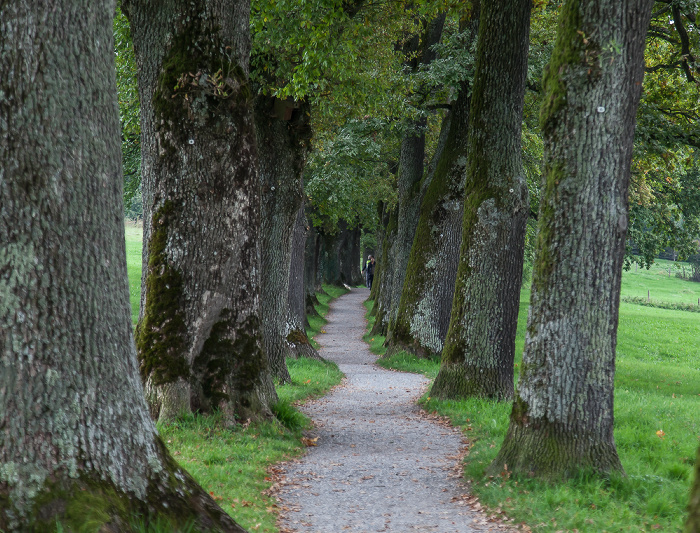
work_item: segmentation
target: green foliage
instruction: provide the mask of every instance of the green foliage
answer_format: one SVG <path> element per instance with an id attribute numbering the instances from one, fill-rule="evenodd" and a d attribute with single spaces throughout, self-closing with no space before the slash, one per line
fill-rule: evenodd
<path id="1" fill-rule="evenodd" d="M 137 78 L 136 74 L 137 70 L 129 23 L 119 7 L 117 7 L 114 20 L 115 58 L 122 145 L 122 160 L 124 179 L 124 198 L 125 212 L 128 217 L 135 220 L 142 217 L 140 195 L 141 171 L 140 132 L 140 105 L 138 95 Z"/>

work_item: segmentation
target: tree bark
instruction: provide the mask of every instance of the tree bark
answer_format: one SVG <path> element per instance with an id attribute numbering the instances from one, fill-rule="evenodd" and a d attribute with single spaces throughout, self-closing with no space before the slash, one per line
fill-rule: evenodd
<path id="1" fill-rule="evenodd" d="M 283 382 L 291 382 L 285 359 L 294 355 L 288 338 L 291 328 L 289 322 L 289 278 L 292 249 L 292 237 L 298 212 L 303 206 L 303 173 L 311 135 L 309 104 L 305 101 L 296 102 L 284 101 L 260 94 L 256 97 L 255 120 L 258 145 L 260 149 L 260 183 L 262 199 L 262 311 L 265 348 L 272 373 Z"/>
<path id="2" fill-rule="evenodd" d="M 356 226 L 351 232 L 349 244 L 350 251 L 349 256 L 350 272 L 351 272 L 349 284 L 352 286 L 364 285 L 364 280 L 361 271 L 362 252 L 361 247 L 361 237 L 362 231 L 360 226 Z"/>
<path id="3" fill-rule="evenodd" d="M 316 295 L 318 280 L 318 271 L 320 242 L 318 233 L 315 227 L 309 221 L 308 232 L 305 243 L 304 254 L 304 275 L 305 301 L 306 313 L 307 317 L 312 316 L 319 316 L 314 306 L 319 303 Z"/>
<path id="4" fill-rule="evenodd" d="M 455 398 L 473 395 L 506 400 L 513 396 L 513 363 L 522 271 L 526 222 L 529 211 L 528 191 L 521 159 L 521 127 L 526 76 L 531 1 L 527 0 L 503 1 L 482 3 L 479 24 L 476 67 L 469 120 L 464 215 L 459 265 L 449 328 L 443 351 L 441 367 L 430 394 L 442 398 Z"/>
<path id="5" fill-rule="evenodd" d="M 286 338 L 293 356 L 298 357 L 305 357 L 322 360 L 315 348 L 311 345 L 306 332 L 307 319 L 305 301 L 306 292 L 304 284 L 304 259 L 308 228 L 305 213 L 305 208 L 303 204 L 297 211 L 292 240 L 292 249 L 289 276 L 289 299 L 288 330 Z"/>
<path id="6" fill-rule="evenodd" d="M 393 324 L 397 315 L 404 283 L 408 261 L 413 243 L 419 218 L 421 199 L 421 181 L 424 177 L 425 143 L 425 130 L 428 120 L 423 116 L 413 121 L 409 124 L 402 140 L 398 173 L 398 204 L 397 225 L 393 257 L 388 319 L 388 337 L 392 336 Z M 409 63 L 410 67 L 416 72 L 420 66 L 425 66 L 435 59 L 436 55 L 430 48 L 440 40 L 445 19 L 445 15 L 440 15 L 426 25 L 425 32 L 419 43 L 417 37 L 415 46 L 407 46 L 406 53 L 419 52 Z"/>
<path id="7" fill-rule="evenodd" d="M 143 158 L 145 270 L 137 342 L 141 371 L 153 417 L 164 420 L 195 409 L 206 412 L 218 407 L 241 419 L 269 416 L 268 404 L 277 400 L 263 350 L 260 302 L 260 202 L 257 179 L 257 153 L 248 76 L 249 40 L 249 4 L 247 0 L 221 0 L 217 2 L 169 0 L 155 4 L 138 0 L 124 0 L 123 7 L 130 21 L 139 70 L 139 87 L 142 117 L 142 150 Z"/>
<path id="8" fill-rule="evenodd" d="M 387 336 L 388 323 L 391 301 L 394 269 L 393 265 L 395 260 L 397 223 L 398 213 L 397 209 L 389 210 L 385 207 L 383 219 L 384 229 L 379 258 L 375 267 L 375 276 L 370 296 L 376 303 L 375 322 L 371 332 L 374 335 Z"/>
<path id="9" fill-rule="evenodd" d="M 621 277 L 627 225 L 628 187 L 635 121 L 643 76 L 645 36 L 653 2 L 649 0 L 587 0 L 566 2 L 562 10 L 556 45 L 544 78 L 545 95 L 540 117 L 544 138 L 544 173 L 531 303 L 521 375 L 507 436 L 492 469 L 531 473 L 543 477 L 563 477 L 586 468 L 599 472 L 622 469 L 613 440 L 613 396 L 616 338 Z"/>
<path id="10" fill-rule="evenodd" d="M 113 17 L 114 1 L 55 1 L 50 7 L 20 0 L 0 4 L 0 239 L 0 529 L 9 532 L 55 532 L 57 520 L 67 530 L 131 531 L 134 517 L 146 524 L 157 518 L 177 529 L 192 521 L 199 531 L 244 532 L 172 459 L 157 434 L 144 399 L 132 333 L 124 238 L 120 137 L 114 65 Z"/>
<path id="11" fill-rule="evenodd" d="M 465 81 L 443 122 L 437 149 L 424 186 L 419 220 L 409 260 L 398 312 L 387 353 L 403 349 L 420 357 L 432 357 L 441 354 L 449 324 L 459 259 L 459 245 L 461 241 L 464 206 L 464 193 L 471 84 Z M 470 28 L 471 38 L 464 46 L 471 47 L 476 40 L 479 16 L 479 4 L 475 3 L 465 19 L 464 29 Z"/>

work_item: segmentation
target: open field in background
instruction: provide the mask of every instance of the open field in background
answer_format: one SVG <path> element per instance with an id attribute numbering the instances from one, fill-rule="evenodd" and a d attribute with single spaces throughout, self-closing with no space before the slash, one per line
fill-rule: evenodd
<path id="1" fill-rule="evenodd" d="M 696 450 L 700 440 L 700 313 L 638 305 L 623 302 L 620 307 L 615 408 L 616 423 L 615 438 L 627 477 L 615 476 L 606 481 L 583 476 L 565 484 L 541 483 L 535 480 L 509 478 L 483 479 L 484 468 L 494 459 L 507 428 L 510 405 L 480 400 L 441 402 L 425 396 L 421 402 L 424 408 L 451 417 L 454 423 L 461 426 L 472 443 L 465 464 L 465 476 L 477 480 L 471 484 L 473 492 L 496 514 L 502 512 L 537 531 L 679 531 L 683 523 Z M 259 494 L 272 482 L 266 471 L 271 464 L 302 452 L 301 430 L 308 421 L 291 405 L 297 400 L 322 393 L 342 378 L 336 367 L 318 366 L 314 361 L 289 361 L 293 384 L 278 388 L 280 400 L 275 412 L 284 424 L 272 423 L 256 427 L 223 429 L 210 420 L 193 417 L 159 429 L 180 462 L 216 497 L 221 505 L 250 530 L 275 532 L 275 502 Z M 652 301 L 670 304 L 692 304 L 700 295 L 700 284 L 677 278 L 675 268 L 668 274 L 669 261 L 660 261 L 648 271 L 640 269 L 623 273 L 622 297 L 644 297 L 649 289 Z M 126 237 L 133 319 L 138 316 L 141 259 L 140 229 L 127 227 Z M 420 360 L 400 354 L 380 362 L 384 366 L 435 376 L 440 362 Z M 516 343 L 516 365 L 520 365 L 530 293 L 523 289 Z M 376 354 L 382 352 L 383 338 L 366 336 Z M 309 335 L 321 332 L 325 321 L 313 318 Z M 331 296 L 320 294 L 319 312 L 326 313 Z M 334 298 L 344 291 L 326 287 Z"/>

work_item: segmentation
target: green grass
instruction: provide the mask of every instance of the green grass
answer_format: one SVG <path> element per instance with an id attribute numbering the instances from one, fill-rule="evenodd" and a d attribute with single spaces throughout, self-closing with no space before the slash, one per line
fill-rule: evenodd
<path id="1" fill-rule="evenodd" d="M 676 276 L 684 265 L 687 273 L 689 267 L 683 263 L 661 260 L 656 260 L 649 270 L 632 266 L 631 270 L 623 272 L 621 295 L 623 300 L 635 298 L 646 300 L 648 296 L 652 302 L 685 305 L 699 307 L 700 295 L 700 283 L 682 279 Z"/>
<path id="2" fill-rule="evenodd" d="M 615 442 L 627 476 L 614 475 L 605 480 L 583 474 L 565 483 L 544 483 L 530 478 L 485 477 L 485 469 L 495 458 L 506 432 L 511 405 L 479 399 L 459 401 L 438 401 L 426 395 L 420 402 L 426 410 L 446 416 L 462 428 L 470 443 L 469 453 L 465 460 L 465 477 L 472 480 L 472 491 L 479 496 L 482 504 L 538 531 L 680 531 L 684 522 L 695 456 L 700 438 L 700 344 L 700 319 L 696 313 L 622 303 L 620 308 L 615 389 Z M 661 266 L 650 272 L 624 272 L 622 296 L 630 296 L 644 284 L 665 301 L 676 305 L 688 294 L 700 294 L 700 285 L 671 276 L 660 276 Z M 439 362 L 414 358 L 404 353 L 377 362 L 382 366 L 434 376 L 439 368 Z M 522 291 L 516 345 L 516 381 L 523 351 L 529 290 Z M 378 343 L 381 339 L 374 338 L 374 353 L 383 353 Z"/>
<path id="3" fill-rule="evenodd" d="M 349 292 L 346 288 L 332 285 L 323 284 L 323 292 L 318 292 L 317 296 L 319 303 L 314 306 L 319 316 L 312 316 L 308 317 L 310 326 L 306 331 L 307 335 L 310 340 L 312 345 L 315 349 L 319 349 L 319 345 L 314 339 L 315 336 L 323 332 L 323 328 L 327 322 L 324 317 L 326 316 L 329 310 L 329 302 L 338 297 Z"/>
<path id="4" fill-rule="evenodd" d="M 212 496 L 224 510 L 249 531 L 262 532 L 277 532 L 276 522 L 278 511 L 274 499 L 264 494 L 274 483 L 274 464 L 302 454 L 306 447 L 303 440 L 303 431 L 309 427 L 309 420 L 294 407 L 300 402 L 323 395 L 344 377 L 335 363 L 304 359 L 289 359 L 287 363 L 292 381 L 288 384 L 277 386 L 279 402 L 271 407 L 276 419 L 264 423 L 226 427 L 220 416 L 188 416 L 172 423 L 157 425 L 160 435 L 176 459 Z M 139 309 L 141 272 L 141 228 L 126 223 L 126 247 L 133 323 L 137 321 Z M 316 309 L 323 317 L 328 311 L 330 301 L 348 291 L 343 288 L 324 285 L 324 293 L 318 293 L 320 304 Z M 321 332 L 326 322 L 324 318 L 314 318 L 315 326 L 308 331 L 310 339 Z M 147 528 L 135 523 L 135 531 L 158 533 L 171 530 L 157 526 Z"/>
<path id="5" fill-rule="evenodd" d="M 125 234 L 127 263 L 127 267 L 129 282 L 130 300 L 132 315 L 132 322 L 135 326 L 138 320 L 140 301 L 141 273 L 142 269 L 142 227 L 129 222 L 125 223 Z"/>

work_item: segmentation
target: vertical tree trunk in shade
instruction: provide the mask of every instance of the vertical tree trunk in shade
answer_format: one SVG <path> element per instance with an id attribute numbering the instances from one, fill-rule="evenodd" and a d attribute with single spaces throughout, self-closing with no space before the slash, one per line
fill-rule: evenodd
<path id="1" fill-rule="evenodd" d="M 383 237 L 380 250 L 380 259 L 375 267 L 375 275 L 372 287 L 371 296 L 375 301 L 376 310 L 375 315 L 375 323 L 372 329 L 371 334 L 386 336 L 388 328 L 389 313 L 390 309 L 394 271 L 393 266 L 395 259 L 398 209 L 385 209 L 383 220 L 384 225 Z"/>
<path id="2" fill-rule="evenodd" d="M 314 316 L 318 315 L 314 305 L 319 303 L 316 295 L 318 274 L 319 252 L 320 244 L 318 232 L 314 226 L 309 222 L 304 251 L 304 278 L 305 300 L 306 316 Z"/>
<path id="3" fill-rule="evenodd" d="M 297 211 L 292 240 L 292 249 L 289 276 L 289 295 L 288 330 L 286 338 L 293 356 L 321 359 L 320 355 L 310 343 L 305 329 L 308 322 L 306 317 L 305 300 L 306 293 L 304 283 L 304 264 L 305 246 L 308 228 L 303 204 Z"/>
<path id="4" fill-rule="evenodd" d="M 339 233 L 330 233 L 323 230 L 319 232 L 320 247 L 319 254 L 319 269 L 322 282 L 333 285 L 341 285 L 341 280 L 340 273 L 339 248 L 340 237 Z"/>
<path id="5" fill-rule="evenodd" d="M 430 167 L 420 210 L 420 216 L 409 260 L 397 316 L 392 328 L 392 334 L 388 351 L 405 350 L 419 356 L 433 356 L 441 354 L 449 324 L 458 265 L 464 207 L 464 187 L 466 164 L 466 151 L 471 87 L 467 82 L 463 82 L 459 93 L 443 121 L 438 148 Z M 476 2 L 463 25 L 469 24 L 471 38 L 464 46 L 471 47 L 477 36 L 479 10 Z"/>
<path id="6" fill-rule="evenodd" d="M 360 276 L 360 271 L 359 262 L 360 258 L 359 243 L 359 227 L 349 229 L 348 224 L 345 220 L 341 220 L 338 225 L 340 232 L 337 244 L 337 248 L 339 267 L 339 276 L 340 282 L 351 286 Z"/>
<path id="7" fill-rule="evenodd" d="M 302 174 L 308 151 L 311 134 L 309 106 L 305 101 L 293 103 L 261 95 L 256 97 L 255 112 L 255 123 L 260 156 L 260 183 L 262 202 L 262 302 L 263 334 L 266 352 L 272 373 L 283 382 L 291 381 L 286 364 L 286 357 L 294 355 L 287 339 L 291 329 L 288 323 L 289 311 L 289 278 L 292 249 L 292 237 L 298 212 L 303 206 L 303 181 Z"/>
<path id="8" fill-rule="evenodd" d="M 700 533 L 700 447 L 697 453 L 694 475 L 694 482 L 691 489 L 690 498 L 688 506 L 689 515 L 685 527 L 685 533 Z"/>
<path id="9" fill-rule="evenodd" d="M 603 472 L 622 469 L 613 440 L 613 388 L 620 285 L 627 224 L 627 196 L 636 112 L 643 78 L 645 36 L 653 2 L 649 0 L 587 0 L 566 2 L 562 10 L 555 48 L 544 78 L 545 95 L 540 117 L 544 138 L 544 172 L 532 292 L 521 375 L 505 442 L 491 468 L 497 472 L 504 468 L 545 477 L 567 476 L 582 468 Z"/>
<path id="10" fill-rule="evenodd" d="M 393 322 L 397 315 L 409 257 L 419 218 L 421 198 L 421 181 L 424 175 L 425 159 L 425 130 L 428 120 L 422 116 L 407 126 L 407 130 L 402 139 L 398 173 L 398 209 L 396 234 L 394 242 L 395 246 L 392 264 L 391 289 L 388 311 L 388 335 L 391 335 Z M 407 53 L 417 52 L 416 56 L 408 64 L 416 72 L 420 66 L 426 66 L 437 57 L 431 47 L 440 41 L 445 16 L 441 15 L 428 23 L 419 43 L 417 37 L 415 46 L 407 46 Z"/>
<path id="11" fill-rule="evenodd" d="M 361 261 L 362 257 L 361 242 L 361 238 L 362 230 L 358 225 L 351 233 L 350 244 L 350 254 L 351 276 L 349 283 L 353 286 L 357 286 L 359 285 L 364 286 L 364 278 L 361 272 Z"/>
<path id="12" fill-rule="evenodd" d="M 263 351 L 260 300 L 260 201 L 258 189 L 257 152 L 248 76 L 249 40 L 249 3 L 245 0 L 222 0 L 218 2 L 171 0 L 155 3 L 138 0 L 124 0 L 123 7 L 130 21 L 138 65 L 141 108 L 144 199 L 144 244 L 147 263 L 137 339 L 141 370 L 153 416 L 163 420 L 194 409 L 206 412 L 218 407 L 241 419 L 269 416 L 268 404 L 277 398 Z"/>
<path id="13" fill-rule="evenodd" d="M 112 21 L 115 8 L 114 1 L 54 1 L 49 8 L 19 0 L 0 4 L 0 282 L 0 530 L 8 532 L 54 532 L 58 520 L 67 531 L 131 531 L 134 518 L 147 524 L 156 517 L 176 530 L 191 521 L 198 531 L 244 532 L 176 463 L 158 436 L 144 399 L 132 335 L 123 220 L 122 183 Z"/>
<path id="14" fill-rule="evenodd" d="M 512 398 L 513 391 L 513 363 L 523 261 L 525 229 L 529 210 L 528 191 L 521 159 L 521 126 L 526 76 L 531 2 L 527 0 L 507 1 L 482 2 L 479 24 L 476 65 L 470 109 L 463 228 L 458 271 L 449 327 L 443 350 L 441 368 L 430 393 L 436 397 L 454 398 L 472 395 L 504 399 Z"/>

